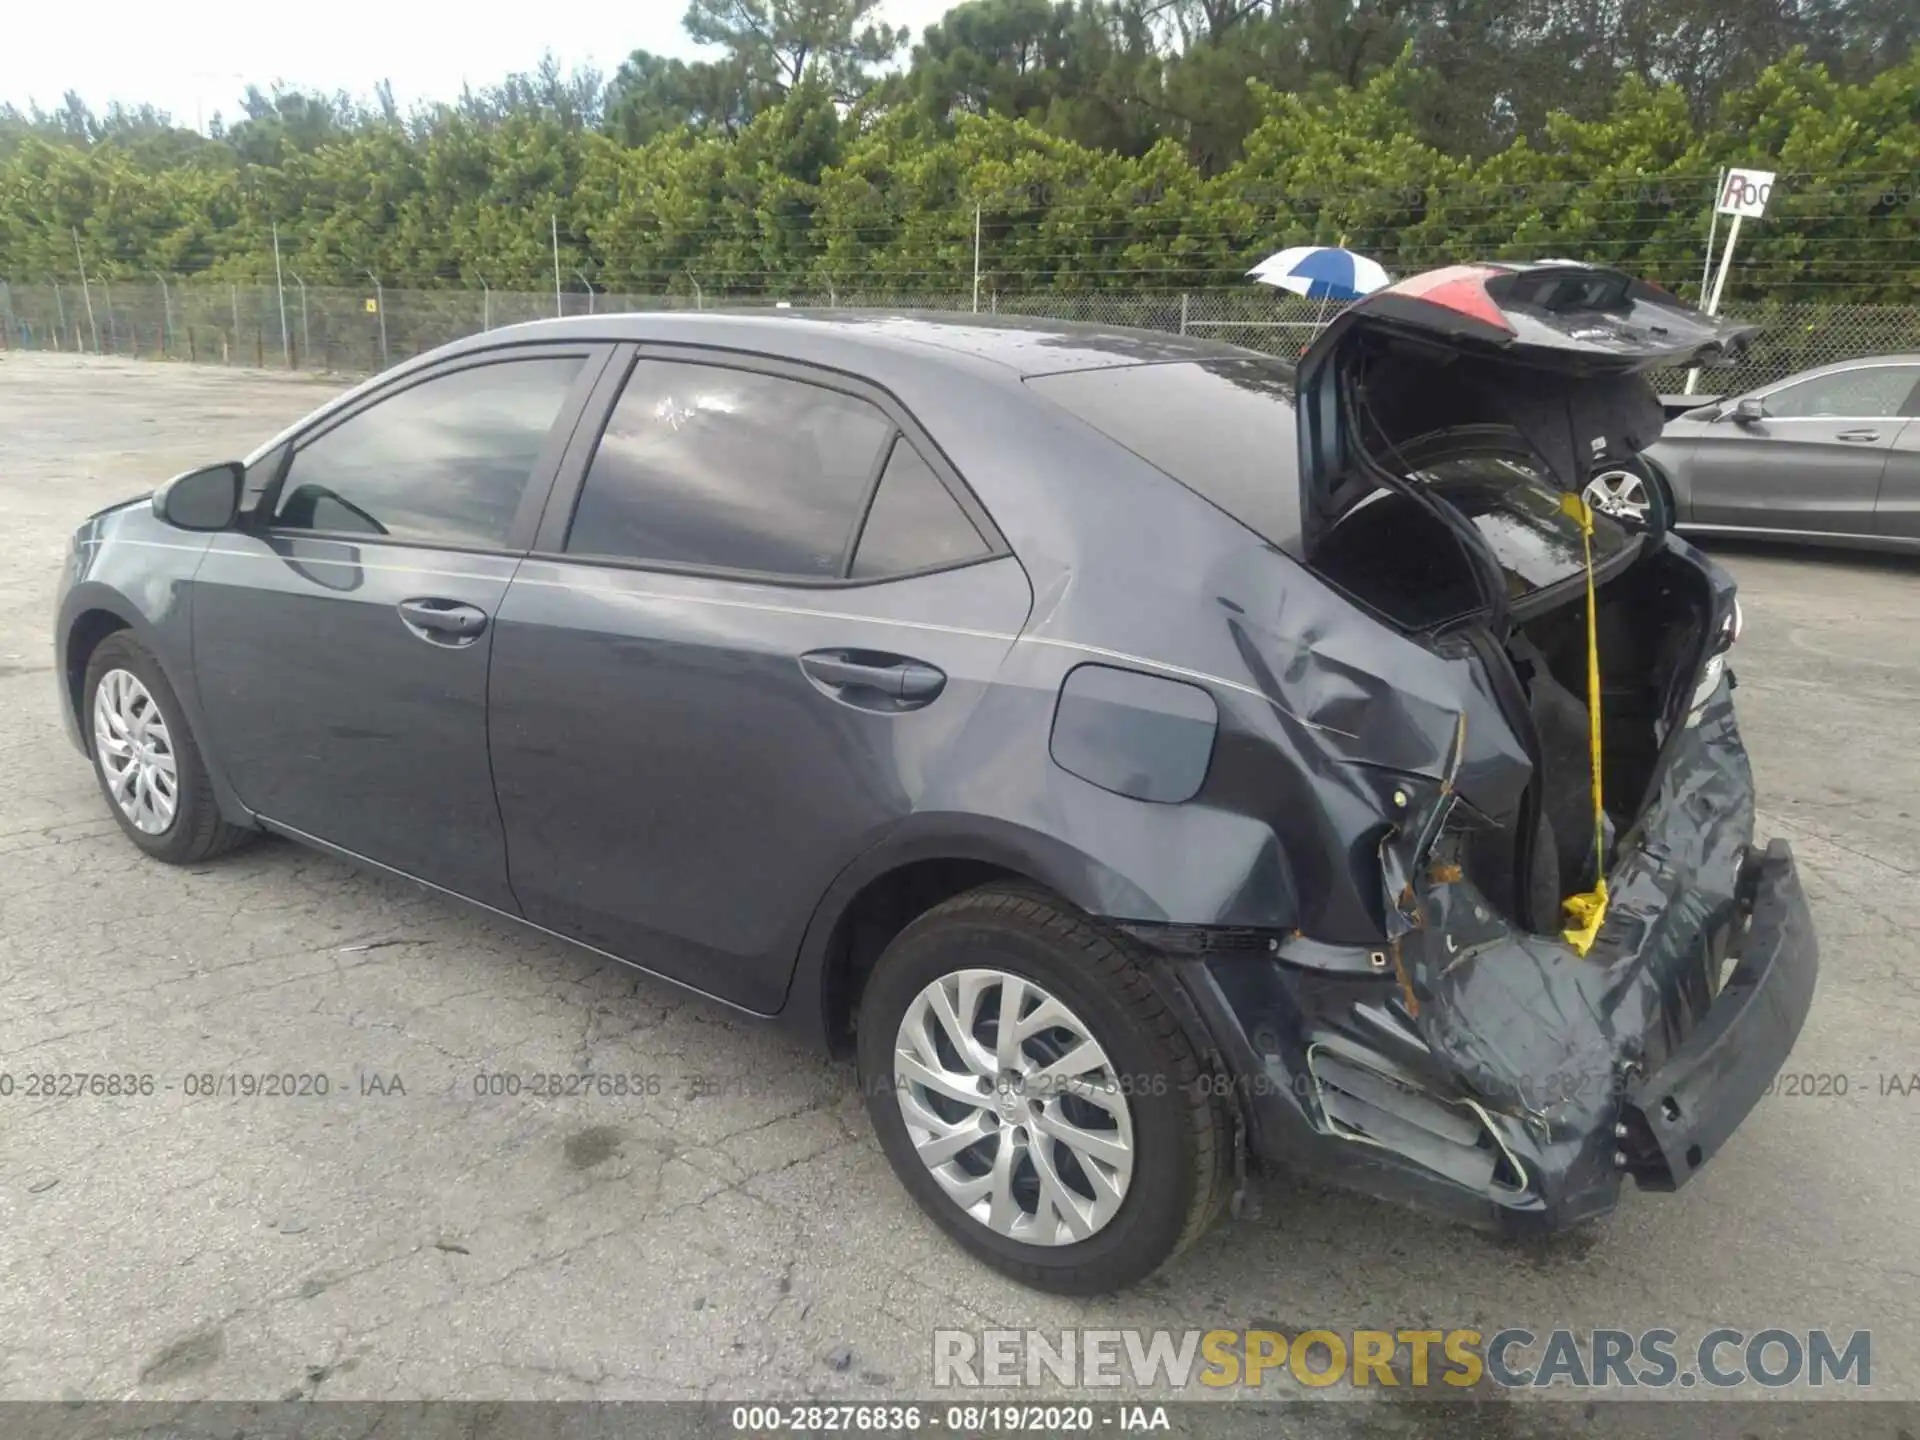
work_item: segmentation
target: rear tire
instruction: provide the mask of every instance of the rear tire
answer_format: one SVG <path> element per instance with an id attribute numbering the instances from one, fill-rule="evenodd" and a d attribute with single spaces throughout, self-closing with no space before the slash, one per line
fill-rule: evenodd
<path id="1" fill-rule="evenodd" d="M 1039 891 L 992 885 L 950 899 L 909 924 L 882 954 L 860 1001 L 857 1043 L 861 1083 L 881 1146 L 902 1182 L 929 1216 L 967 1251 L 1013 1279 L 1055 1293 L 1091 1296 L 1140 1281 L 1207 1231 L 1224 1205 L 1229 1186 L 1231 1124 L 1189 1040 L 1150 983 L 1143 961 L 1125 941 Z M 1000 1007 L 1010 996 L 1025 1024 L 1011 1051 L 1000 1048 Z M 930 1062 L 945 1090 L 924 1085 Z M 957 1021 L 967 1046 L 958 1047 L 948 1017 Z"/>
<path id="2" fill-rule="evenodd" d="M 1627 528 L 1643 531 L 1656 540 L 1672 527 L 1673 505 L 1670 491 L 1663 477 L 1654 466 L 1636 455 L 1620 460 L 1603 462 L 1583 491 L 1583 498 L 1598 511 L 1608 515 Z"/>
<path id="3" fill-rule="evenodd" d="M 248 842 L 255 832 L 227 823 L 220 814 L 209 777 L 179 701 L 155 657 L 125 631 L 107 636 L 90 655 L 84 683 L 82 721 L 97 778 L 112 814 L 128 838 L 145 853 L 164 862 L 179 865 L 199 863 Z"/>

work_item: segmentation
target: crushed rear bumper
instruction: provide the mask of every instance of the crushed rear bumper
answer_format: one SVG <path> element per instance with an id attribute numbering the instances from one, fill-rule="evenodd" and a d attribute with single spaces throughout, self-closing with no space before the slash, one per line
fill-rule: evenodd
<path id="1" fill-rule="evenodd" d="M 1791 1051 L 1811 1004 L 1819 961 L 1814 929 L 1791 852 L 1784 840 L 1754 848 L 1751 778 L 1725 682 L 1677 744 L 1646 821 L 1615 856 L 1608 918 L 1592 951 L 1583 958 L 1557 938 L 1513 930 L 1456 867 L 1436 862 L 1414 879 L 1416 925 L 1395 944 L 1373 951 L 1314 945 L 1295 936 L 1229 946 L 1159 944 L 1165 977 L 1217 1068 L 1214 1087 L 1235 1097 L 1254 1158 L 1509 1234 L 1557 1230 L 1611 1210 L 1628 1176 L 1647 1189 L 1676 1189 L 1710 1159 L 1757 1103 Z"/>
<path id="2" fill-rule="evenodd" d="M 1640 1081 L 1626 1093 L 1627 1152 L 1630 1171 L 1644 1188 L 1678 1188 L 1714 1154 L 1766 1092 L 1789 1055 L 1811 1005 L 1817 974 L 1817 946 L 1810 912 L 1788 844 L 1776 838 L 1764 852 L 1750 852 L 1740 874 L 1748 920 L 1729 975 L 1697 1028 L 1657 1071 Z"/>

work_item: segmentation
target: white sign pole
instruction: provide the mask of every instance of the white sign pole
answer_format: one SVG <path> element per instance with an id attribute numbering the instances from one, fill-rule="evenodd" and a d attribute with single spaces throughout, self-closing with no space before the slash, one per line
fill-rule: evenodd
<path id="1" fill-rule="evenodd" d="M 1715 243 L 1718 238 L 1717 229 L 1719 210 L 1719 197 L 1724 189 L 1725 167 L 1721 167 L 1714 190 L 1715 201 L 1710 208 L 1710 228 L 1703 260 L 1703 269 L 1700 293 L 1703 302 L 1709 289 L 1712 276 L 1712 260 Z"/>
<path id="2" fill-rule="evenodd" d="M 1732 219 L 1718 271 L 1705 307 L 1705 313 L 1711 316 L 1717 313 L 1734 250 L 1741 231 L 1744 216 L 1736 212 Z"/>
<path id="3" fill-rule="evenodd" d="M 1744 217 L 1758 218 L 1764 214 L 1775 177 L 1774 172 L 1734 169 L 1724 172 L 1715 206 L 1715 213 L 1729 213 L 1732 218 L 1718 271 L 1704 305 L 1704 312 L 1711 317 L 1717 313 Z M 1696 367 L 1690 370 L 1684 392 L 1690 396 L 1696 392 L 1700 369 Z"/>
<path id="4" fill-rule="evenodd" d="M 1718 270 L 1704 306 L 1704 313 L 1710 316 L 1716 315 L 1735 246 L 1739 236 L 1744 216 L 1736 212 L 1732 219 Z M 1698 366 L 1689 371 L 1684 393 L 1690 396 L 1696 392 L 1700 371 Z"/>

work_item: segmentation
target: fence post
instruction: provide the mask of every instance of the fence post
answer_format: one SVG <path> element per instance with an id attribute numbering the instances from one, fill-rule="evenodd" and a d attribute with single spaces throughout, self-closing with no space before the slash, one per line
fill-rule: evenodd
<path id="1" fill-rule="evenodd" d="M 93 340 L 93 346 L 95 353 L 99 352 L 98 332 L 90 297 L 90 288 L 88 284 L 79 240 L 76 227 L 69 227 L 74 241 L 77 263 L 80 269 L 89 327 Z M 76 350 L 81 349 L 76 325 Z"/>
<path id="2" fill-rule="evenodd" d="M 291 370 L 293 366 L 292 352 L 288 327 L 280 251 L 277 232 L 277 220 L 272 229 L 279 319 L 283 350 L 283 362 L 286 369 Z"/>
<path id="3" fill-rule="evenodd" d="M 168 358 L 173 328 L 170 298 L 170 291 L 165 277 L 160 271 L 153 272 L 160 283 L 163 293 L 163 322 L 161 340 L 161 358 Z"/>
<path id="4" fill-rule="evenodd" d="M 1180 312 L 1179 333 L 1183 336 L 1187 334 L 1188 328 L 1189 302 L 1189 295 L 1183 291 L 1180 298 Z"/>
<path id="5" fill-rule="evenodd" d="M 312 352 L 308 315 L 307 289 L 302 278 L 297 273 L 288 270 L 299 289 L 301 325 L 301 349 L 311 360 Z"/>
<path id="6" fill-rule="evenodd" d="M 981 215 L 981 207 L 977 202 L 974 208 L 973 245 L 972 296 L 971 308 L 973 313 L 977 313 L 980 283 Z"/>
<path id="7" fill-rule="evenodd" d="M 368 278 L 373 281 L 376 289 L 375 306 L 378 319 L 381 360 L 381 368 L 385 369 L 388 364 L 388 341 L 383 289 L 380 280 L 372 271 L 367 270 Z"/>

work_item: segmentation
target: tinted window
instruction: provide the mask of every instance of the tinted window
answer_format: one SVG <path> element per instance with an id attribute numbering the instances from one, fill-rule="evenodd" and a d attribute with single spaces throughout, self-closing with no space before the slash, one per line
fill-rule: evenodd
<path id="1" fill-rule="evenodd" d="M 644 360 L 635 365 L 591 463 L 566 544 L 570 552 L 665 563 L 811 577 L 837 577 L 892 426 L 880 410 L 866 402 L 826 388 L 774 376 L 710 365 Z"/>
<path id="2" fill-rule="evenodd" d="M 1586 567 L 1580 524 L 1563 509 L 1564 495 L 1552 482 L 1542 461 L 1520 449 L 1490 448 L 1482 438 L 1453 438 L 1443 434 L 1409 442 L 1404 449 L 1411 463 L 1405 478 L 1437 494 L 1469 521 L 1502 574 L 1508 598 L 1515 601 L 1555 584 L 1578 581 Z M 1484 604 L 1470 563 L 1456 536 L 1409 496 L 1381 486 L 1340 515 L 1315 558 L 1315 569 L 1350 593 L 1401 624 L 1419 631 L 1478 613 Z M 1634 538 L 1610 517 L 1593 515 L 1592 554 L 1597 567 L 1634 545 Z"/>
<path id="3" fill-rule="evenodd" d="M 864 526 L 851 573 L 857 578 L 900 574 L 973 559 L 985 554 L 989 549 L 960 506 L 919 453 L 903 437 L 896 440 Z"/>
<path id="4" fill-rule="evenodd" d="M 1281 362 L 1248 358 L 1119 367 L 1031 377 L 1027 384 L 1279 546 L 1296 542 L 1300 533 L 1293 372 Z"/>
<path id="5" fill-rule="evenodd" d="M 1900 415 L 1920 376 L 1920 367 L 1883 365 L 1844 371 L 1788 386 L 1763 398 L 1765 414 L 1776 417 L 1892 417 Z"/>
<path id="6" fill-rule="evenodd" d="M 579 356 L 505 361 L 460 370 L 413 385 L 363 411 L 295 451 L 273 522 L 280 527 L 357 533 L 490 548 L 504 545 L 542 446 L 585 360 Z"/>
<path id="7" fill-rule="evenodd" d="M 1505 576 L 1510 599 L 1583 575 L 1585 567 L 1585 548 L 1579 523 L 1563 509 L 1564 494 L 1554 485 L 1540 462 L 1514 455 L 1482 453 L 1453 456 L 1421 465 L 1407 477 L 1431 487 L 1471 521 Z M 1596 566 L 1626 548 L 1632 538 L 1615 520 L 1597 512 L 1593 517 L 1592 554 Z"/>

